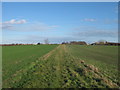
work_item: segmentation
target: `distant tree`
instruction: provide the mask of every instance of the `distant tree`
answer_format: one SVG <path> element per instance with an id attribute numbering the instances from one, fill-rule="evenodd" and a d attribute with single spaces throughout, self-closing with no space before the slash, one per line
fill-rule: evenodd
<path id="1" fill-rule="evenodd" d="M 45 44 L 49 44 L 49 40 L 47 39 L 45 39 L 44 42 Z"/>
<path id="2" fill-rule="evenodd" d="M 37 43 L 37 45 L 40 45 L 42 43 Z"/>

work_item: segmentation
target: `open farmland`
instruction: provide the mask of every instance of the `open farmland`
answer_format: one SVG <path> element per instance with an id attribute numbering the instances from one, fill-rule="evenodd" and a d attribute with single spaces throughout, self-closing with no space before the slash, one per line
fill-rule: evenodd
<path id="1" fill-rule="evenodd" d="M 2 56 L 3 60 L 3 74 L 2 72 L 3 76 L 3 87 L 5 83 L 6 88 L 7 87 L 9 87 L 12 81 L 15 82 L 11 79 L 13 79 L 17 73 L 22 73 L 23 68 L 24 69 L 28 70 L 27 69 L 31 67 L 31 65 L 30 67 L 31 63 L 35 62 L 35 60 L 36 60 L 40 57 L 47 53 L 56 47 L 58 45 L 46 45 L 34 46 L 29 45 L 25 46 L 4 46 L 2 47 L 3 51 L 2 50 L 3 54 Z"/>
<path id="2" fill-rule="evenodd" d="M 39 45 L 35 46 L 29 45 L 31 46 L 7 46 L 3 47 L 3 87 L 6 88 L 67 88 L 94 87 L 102 87 L 117 88 L 119 87 L 118 80 L 118 70 L 117 72 L 118 64 L 118 47 L 116 46 L 92 46 L 82 45 L 84 46 L 76 45 Z"/>

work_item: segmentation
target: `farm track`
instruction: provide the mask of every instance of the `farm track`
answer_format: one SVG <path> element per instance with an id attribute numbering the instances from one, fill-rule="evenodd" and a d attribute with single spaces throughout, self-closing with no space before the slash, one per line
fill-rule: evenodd
<path id="1" fill-rule="evenodd" d="M 47 60 L 49 57 L 50 56 L 56 51 L 56 49 L 60 47 L 60 45 L 48 53 L 43 56 L 39 58 L 39 60 L 44 59 L 42 60 Z"/>
<path id="2" fill-rule="evenodd" d="M 15 88 L 13 87 L 26 88 L 69 88 L 92 87 L 118 87 L 118 85 L 109 80 L 108 79 L 108 78 L 102 75 L 100 69 L 94 66 L 95 65 L 90 65 L 85 62 L 85 61 L 75 57 L 68 52 L 70 52 L 66 45 L 60 45 L 48 53 L 43 56 L 39 58 L 34 62 L 32 62 L 30 66 L 28 68 L 18 71 L 20 73 L 15 74 L 14 78 L 10 79 L 12 80 L 12 84 L 11 82 L 10 87 Z"/>

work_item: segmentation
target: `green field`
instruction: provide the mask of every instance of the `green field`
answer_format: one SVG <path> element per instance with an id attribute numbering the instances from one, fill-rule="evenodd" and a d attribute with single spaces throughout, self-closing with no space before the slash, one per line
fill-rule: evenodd
<path id="1" fill-rule="evenodd" d="M 34 45 L 31 45 L 27 46 L 4 46 L 2 47 L 3 51 L 2 50 L 3 56 L 3 74 L 2 72 L 3 78 L 3 88 L 82 88 L 80 87 L 89 88 L 96 88 L 94 87 L 103 88 L 107 87 L 110 88 L 117 88 L 119 87 L 118 72 L 118 47 L 116 46 L 92 46 L 82 45 L 84 46 L 76 45 L 40 45 L 32 46 Z"/>

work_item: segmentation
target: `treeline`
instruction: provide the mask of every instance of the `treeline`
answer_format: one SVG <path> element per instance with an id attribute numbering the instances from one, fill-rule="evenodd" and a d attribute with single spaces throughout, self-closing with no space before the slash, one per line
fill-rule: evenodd
<path id="1" fill-rule="evenodd" d="M 22 45 L 34 45 L 32 44 L 20 44 L 16 43 L 18 44 L 0 44 L 0 46 L 11 46 Z"/>
<path id="2" fill-rule="evenodd" d="M 20 44 L 16 43 L 18 44 L 0 44 L 0 46 L 11 46 L 24 45 L 42 45 L 43 43 L 31 44 Z M 51 45 L 56 45 L 57 44 L 53 44 Z M 48 44 L 50 45 L 52 44 Z"/>
<path id="3" fill-rule="evenodd" d="M 62 44 L 71 44 L 82 45 L 86 45 L 88 44 L 84 41 L 72 41 L 68 42 L 62 42 Z"/>
<path id="4" fill-rule="evenodd" d="M 60 43 L 63 44 L 76 45 L 107 45 L 120 46 L 120 43 L 110 42 L 104 41 L 100 41 L 89 44 L 84 41 L 71 41 L 69 42 L 64 42 Z M 0 44 L 0 46 L 10 46 L 23 45 L 40 45 L 44 43 L 40 43 L 40 42 L 36 44 L 20 44 L 22 43 L 18 44 L 20 43 L 13 44 L 15 43 L 11 44 Z M 54 45 L 52 44 L 51 44 L 47 42 L 47 43 L 44 44 Z M 56 42 L 55 44 L 57 44 Z"/>
<path id="5" fill-rule="evenodd" d="M 84 41 L 72 41 L 68 42 L 62 42 L 62 44 L 66 44 L 75 45 L 107 45 L 120 46 L 120 43 L 110 42 L 104 41 L 100 41 L 93 43 L 89 44 Z"/>

